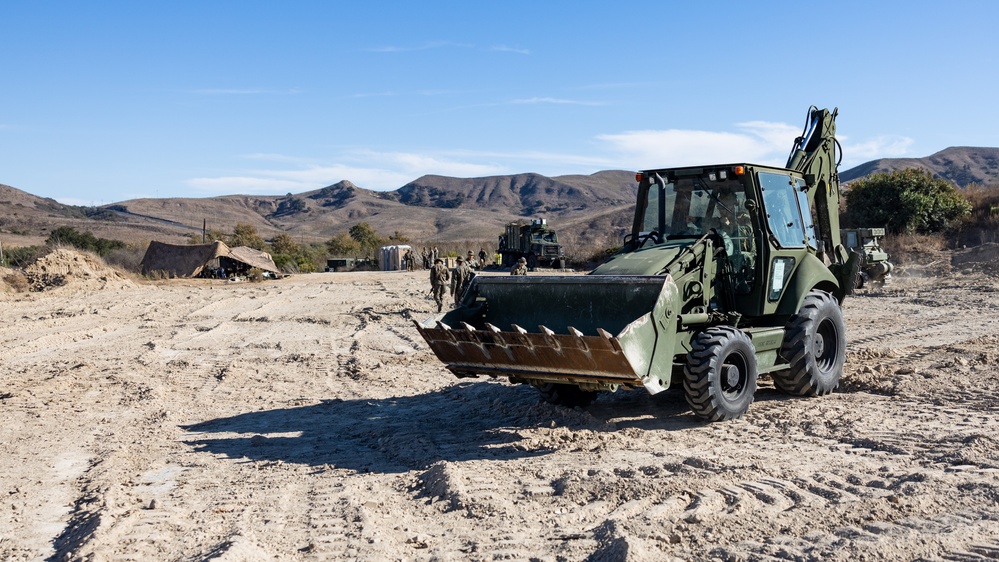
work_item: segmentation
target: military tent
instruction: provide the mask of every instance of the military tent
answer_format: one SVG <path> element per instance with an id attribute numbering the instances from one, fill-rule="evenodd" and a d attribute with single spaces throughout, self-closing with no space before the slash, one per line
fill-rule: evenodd
<path id="1" fill-rule="evenodd" d="M 255 268 L 274 273 L 279 272 L 270 255 L 264 252 L 243 246 L 231 249 L 221 241 L 199 245 L 177 245 L 151 241 L 141 264 L 141 270 L 144 276 L 154 272 L 161 272 L 170 277 L 197 277 L 207 270 L 212 271 L 223 267 L 228 273 L 245 272 L 251 268 Z"/>

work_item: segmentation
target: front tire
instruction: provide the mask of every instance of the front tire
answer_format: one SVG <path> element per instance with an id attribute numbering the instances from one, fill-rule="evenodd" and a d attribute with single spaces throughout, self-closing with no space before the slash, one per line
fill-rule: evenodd
<path id="1" fill-rule="evenodd" d="M 597 396 L 598 392 L 584 390 L 575 385 L 550 383 L 543 383 L 537 387 L 543 399 L 548 403 L 562 406 L 572 408 L 577 406 L 584 407 L 592 403 Z"/>
<path id="2" fill-rule="evenodd" d="M 800 396 L 821 396 L 829 394 L 838 386 L 845 361 L 846 331 L 841 309 L 834 296 L 823 291 L 813 290 L 806 297 L 799 312 L 793 316 L 788 323 L 781 354 L 791 365 L 788 370 L 773 374 L 774 383 L 781 391 Z"/>
<path id="3" fill-rule="evenodd" d="M 750 337 L 740 330 L 727 326 L 714 326 L 695 335 L 691 343 L 692 349 L 687 355 L 687 363 L 684 370 L 684 388 L 687 401 L 696 416 L 707 421 L 733 420 L 744 415 L 753 401 L 757 385 L 758 369 L 755 351 Z"/>

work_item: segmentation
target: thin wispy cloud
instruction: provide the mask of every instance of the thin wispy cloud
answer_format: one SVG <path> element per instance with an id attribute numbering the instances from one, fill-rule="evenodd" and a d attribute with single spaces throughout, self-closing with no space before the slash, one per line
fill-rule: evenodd
<path id="1" fill-rule="evenodd" d="M 608 105 L 604 102 L 591 101 L 549 97 L 532 97 L 534 98 L 515 99 L 510 101 L 511 104 L 543 104 L 566 105 L 597 106 Z"/>
<path id="2" fill-rule="evenodd" d="M 531 54 L 530 50 L 526 49 L 512 47 L 505 45 L 497 45 L 490 48 L 490 51 L 511 53 L 523 55 L 529 55 Z"/>
<path id="3" fill-rule="evenodd" d="M 407 91 L 393 91 L 371 92 L 357 92 L 348 97 L 358 99 L 385 97 L 385 98 L 392 97 L 415 96 L 424 97 L 430 97 L 451 96 L 466 93 L 469 91 L 442 89 L 423 89 L 425 90 Z"/>
<path id="4" fill-rule="evenodd" d="M 629 131 L 615 134 L 600 135 L 596 138 L 607 145 L 610 151 L 618 155 L 623 163 L 631 168 L 696 165 L 714 162 L 754 162 L 764 164 L 783 164 L 783 155 L 790 148 L 790 140 L 798 133 L 795 128 L 787 124 L 755 121 L 736 125 L 744 132 L 727 132 L 673 129 Z"/>
<path id="5" fill-rule="evenodd" d="M 849 157 L 850 161 L 866 161 L 872 159 L 902 157 L 909 155 L 914 140 L 908 137 L 896 135 L 883 135 L 866 141 L 854 143 L 847 137 L 838 137 L 843 146 L 844 158 Z"/>
<path id="6" fill-rule="evenodd" d="M 417 45 L 386 45 L 367 48 L 366 51 L 377 53 L 403 53 L 424 51 L 451 48 L 475 50 L 523 55 L 531 55 L 531 50 L 502 44 L 488 47 L 481 47 L 473 44 L 452 42 L 448 41 L 432 41 Z"/>
<path id="7" fill-rule="evenodd" d="M 464 44 L 446 41 L 432 41 L 421 44 L 408 46 L 392 45 L 387 45 L 368 48 L 367 51 L 378 53 L 401 53 L 422 51 L 446 48 L 459 48 L 470 49 L 475 47 L 469 44 Z"/>
<path id="8" fill-rule="evenodd" d="M 551 176 L 589 173 L 609 169 L 642 169 L 726 162 L 746 162 L 783 166 L 793 140 L 801 130 L 789 124 L 761 121 L 735 123 L 733 132 L 677 129 L 628 131 L 594 136 L 591 154 L 555 151 L 491 150 L 382 151 L 366 148 L 348 149 L 330 157 L 331 163 L 284 154 L 264 153 L 244 154 L 242 158 L 265 164 L 261 167 L 223 176 L 194 178 L 187 181 L 188 185 L 210 194 L 279 194 L 312 191 L 346 179 L 364 188 L 378 190 L 396 189 L 424 175 L 437 175 L 466 178 L 534 172 Z M 864 142 L 848 143 L 844 151 L 858 159 L 903 156 L 913 143 L 912 139 L 900 136 L 882 136 Z"/>
<path id="9" fill-rule="evenodd" d="M 191 92 L 198 95 L 221 96 L 228 96 L 232 95 L 236 96 L 249 95 L 295 95 L 303 92 L 299 89 L 285 89 L 287 90 L 275 89 L 245 88 L 246 89 L 234 88 L 206 88 L 193 90 Z"/>
<path id="10" fill-rule="evenodd" d="M 286 163 L 303 164 L 308 164 L 312 160 L 301 157 L 274 153 L 250 153 L 241 155 L 240 158 L 251 160 Z"/>
<path id="11" fill-rule="evenodd" d="M 500 164 L 465 161 L 435 155 L 410 152 L 384 152 L 369 150 L 357 150 L 347 152 L 339 157 L 344 163 L 304 165 L 289 169 L 264 169 L 246 170 L 236 175 L 194 178 L 185 181 L 188 186 L 213 194 L 272 194 L 297 193 L 314 190 L 344 180 L 348 180 L 364 188 L 379 190 L 395 189 L 423 175 L 432 174 L 457 177 L 475 177 L 511 173 L 508 169 Z M 284 163 L 294 163 L 302 160 L 291 157 L 260 154 L 247 156 Z"/>

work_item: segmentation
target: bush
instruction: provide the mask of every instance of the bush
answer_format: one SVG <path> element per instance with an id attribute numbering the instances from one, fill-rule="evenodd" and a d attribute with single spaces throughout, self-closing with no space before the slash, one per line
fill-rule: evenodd
<path id="1" fill-rule="evenodd" d="M 18 268 L 22 269 L 35 262 L 39 258 L 49 253 L 49 249 L 43 246 L 24 246 L 26 247 L 8 248 L 4 248 L 4 260 L 9 267 Z"/>
<path id="2" fill-rule="evenodd" d="M 972 206 L 972 212 L 955 227 L 954 240 L 957 246 L 965 245 L 970 246 L 999 242 L 999 187 L 984 188 L 976 185 L 969 185 L 963 193 Z"/>
<path id="3" fill-rule="evenodd" d="M 945 180 L 933 177 L 929 171 L 918 169 L 906 169 L 889 173 L 876 173 L 851 183 L 845 196 L 847 205 L 846 223 L 858 227 L 886 227 L 890 233 L 910 233 L 927 234 L 944 231 L 971 213 L 972 205 L 958 192 L 956 187 Z"/>
<path id="4" fill-rule="evenodd" d="M 134 246 L 127 247 L 113 250 L 108 252 L 103 258 L 104 262 L 110 265 L 132 273 L 137 273 L 141 272 L 141 263 L 146 251 L 145 248 Z"/>

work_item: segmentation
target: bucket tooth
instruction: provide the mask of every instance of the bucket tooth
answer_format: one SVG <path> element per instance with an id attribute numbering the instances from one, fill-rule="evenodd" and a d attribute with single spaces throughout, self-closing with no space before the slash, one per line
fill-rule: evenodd
<path id="1" fill-rule="evenodd" d="M 539 325 L 538 327 L 541 332 L 541 336 L 546 342 L 548 347 L 557 353 L 562 353 L 562 347 L 559 341 L 555 336 L 555 332 L 544 325 Z"/>
<path id="2" fill-rule="evenodd" d="M 579 330 L 571 326 L 568 326 L 568 331 L 573 338 L 577 349 L 588 353 L 590 349 L 584 334 Z"/>
<path id="3" fill-rule="evenodd" d="M 516 324 L 511 324 L 512 328 L 518 333 L 521 334 L 525 334 L 529 333 L 525 329 L 521 327 Z"/>
<path id="4" fill-rule="evenodd" d="M 503 331 L 499 328 L 489 323 L 485 323 L 486 328 L 495 333 L 499 334 Z"/>
<path id="5" fill-rule="evenodd" d="M 596 328 L 601 337 L 611 344 L 614 349 L 619 352 L 623 351 L 617 339 L 611 334 L 602 328 Z"/>
<path id="6" fill-rule="evenodd" d="M 446 331 L 451 330 L 451 327 L 446 324 L 445 324 L 439 320 L 436 320 L 436 325 L 438 329 L 441 329 Z"/>
<path id="7" fill-rule="evenodd" d="M 473 332 L 477 330 L 471 325 L 463 321 L 462 320 L 461 324 L 464 329 L 470 332 Z"/>

